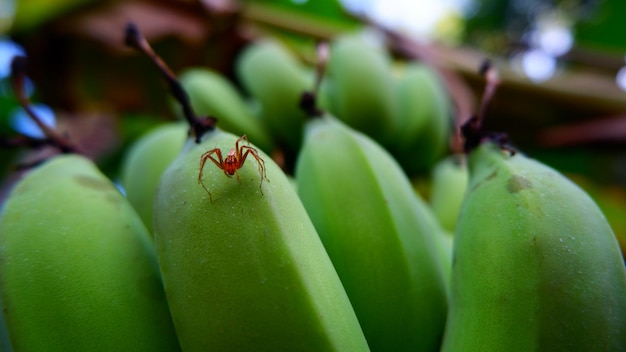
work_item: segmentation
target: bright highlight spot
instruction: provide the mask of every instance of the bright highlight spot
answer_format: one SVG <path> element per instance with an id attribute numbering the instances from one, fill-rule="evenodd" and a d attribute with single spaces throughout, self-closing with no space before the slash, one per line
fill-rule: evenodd
<path id="1" fill-rule="evenodd" d="M 616 76 L 616 83 L 620 89 L 626 91 L 626 66 L 624 67 L 622 67 L 618 72 Z"/>
<path id="2" fill-rule="evenodd" d="M 13 129 L 19 133 L 28 136 L 36 138 L 43 138 L 44 134 L 23 109 L 19 108 L 12 113 L 10 117 L 10 123 Z M 34 113 L 41 119 L 43 123 L 53 128 L 55 124 L 55 116 L 53 110 L 46 105 L 42 104 L 32 104 L 31 107 Z"/>
<path id="3" fill-rule="evenodd" d="M 114 185 L 117 189 L 122 195 L 127 196 L 126 193 L 124 186 L 123 186 L 119 180 L 115 180 L 113 183 Z"/>
<path id="4" fill-rule="evenodd" d="M 386 27 L 408 33 L 407 34 L 425 38 L 436 36 L 438 28 L 442 22 L 454 18 L 460 17 L 471 8 L 473 4 L 473 0 L 441 0 L 437 1 L 423 0 L 366 0 L 362 1 L 356 0 L 341 0 L 342 3 L 349 11 L 366 16 Z"/>
<path id="5" fill-rule="evenodd" d="M 21 55 L 21 56 L 25 56 L 26 54 L 23 48 L 19 45 L 7 38 L 0 35 L 0 79 L 4 79 L 10 75 L 10 67 L 13 57 Z"/>
<path id="6" fill-rule="evenodd" d="M 541 82 L 549 79 L 555 74 L 557 66 L 557 62 L 554 57 L 541 50 L 533 49 L 521 54 L 520 61 L 523 72 L 530 80 L 537 82 Z"/>
<path id="7" fill-rule="evenodd" d="M 376 1 L 368 0 L 341 0 L 342 5 L 349 11 L 354 13 L 357 14 L 364 14 L 368 9 L 372 7 L 372 4 Z"/>
<path id="8" fill-rule="evenodd" d="M 573 35 L 569 28 L 562 26 L 553 25 L 541 30 L 537 33 L 537 44 L 540 49 L 553 56 L 560 56 L 568 52 L 572 47 L 574 40 Z"/>

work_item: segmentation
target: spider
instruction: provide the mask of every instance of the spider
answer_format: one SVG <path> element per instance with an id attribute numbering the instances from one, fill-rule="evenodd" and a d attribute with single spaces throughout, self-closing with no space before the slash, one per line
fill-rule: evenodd
<path id="1" fill-rule="evenodd" d="M 200 169 L 198 177 L 198 181 L 208 194 L 211 201 L 213 200 L 210 192 L 206 186 L 202 181 L 203 172 L 206 161 L 209 160 L 213 162 L 216 166 L 223 170 L 225 175 L 231 178 L 234 174 L 239 182 L 239 175 L 237 171 L 242 168 L 249 154 L 256 159 L 261 180 L 259 187 L 262 195 L 263 193 L 261 187 L 264 179 L 268 181 L 265 168 L 264 160 L 258 155 L 258 151 L 254 148 L 250 146 L 247 136 L 244 133 L 235 143 L 235 148 L 230 150 L 225 159 L 224 160 L 220 148 L 215 148 L 202 154 L 200 160 Z M 244 140 L 249 145 L 238 145 Z"/>

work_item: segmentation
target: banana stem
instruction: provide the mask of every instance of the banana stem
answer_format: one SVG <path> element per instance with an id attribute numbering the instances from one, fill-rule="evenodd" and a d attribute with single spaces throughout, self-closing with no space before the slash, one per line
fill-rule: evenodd
<path id="1" fill-rule="evenodd" d="M 486 82 L 485 90 L 482 98 L 480 104 L 479 111 L 477 116 L 479 125 L 482 125 L 482 122 L 486 113 L 486 109 L 492 100 L 496 90 L 500 82 L 497 71 L 490 60 L 485 60 L 482 64 L 479 71 L 481 75 L 485 78 Z"/>
<path id="2" fill-rule="evenodd" d="M 329 47 L 327 42 L 320 42 L 317 46 L 317 61 L 315 78 L 312 91 L 310 92 L 304 92 L 301 97 L 300 103 L 300 107 L 310 118 L 314 118 L 322 116 L 323 112 L 317 105 L 317 97 L 319 93 L 322 81 L 325 74 L 328 61 L 330 54 Z"/>
<path id="3" fill-rule="evenodd" d="M 190 126 L 191 131 L 195 137 L 196 143 L 200 143 L 202 135 L 207 132 L 214 130 L 217 119 L 214 117 L 198 118 L 192 108 L 188 95 L 172 71 L 153 49 L 134 23 L 127 23 L 125 35 L 125 44 L 139 51 L 149 57 L 158 69 L 168 86 L 172 95 L 182 107 L 184 116 Z"/>
<path id="4" fill-rule="evenodd" d="M 11 62 L 11 85 L 15 95 L 20 105 L 31 119 L 43 133 L 46 138 L 39 139 L 22 136 L 12 139 L 4 139 L 2 146 L 19 146 L 40 147 L 46 145 L 52 145 L 56 147 L 63 153 L 80 153 L 79 148 L 75 145 L 67 138 L 60 134 L 54 129 L 44 123 L 31 107 L 31 103 L 25 92 L 25 82 L 27 61 L 26 57 L 20 56 L 15 56 Z"/>
<path id="5" fill-rule="evenodd" d="M 497 71 L 493 66 L 491 60 L 485 60 L 481 65 L 479 72 L 485 78 L 486 83 L 482 99 L 479 107 L 478 114 L 471 117 L 460 127 L 462 136 L 464 137 L 464 150 L 467 155 L 483 142 L 490 141 L 500 145 L 501 149 L 509 151 L 512 155 L 516 152 L 515 148 L 511 145 L 506 134 L 504 133 L 485 131 L 483 125 L 484 118 L 486 114 L 486 110 L 493 98 L 500 82 Z"/>
<path id="6" fill-rule="evenodd" d="M 325 74 L 330 54 L 330 51 L 328 42 L 320 42 L 317 46 L 316 55 L 317 53 L 317 60 L 315 80 L 314 87 L 314 94 L 318 95 L 321 85 L 323 78 Z"/>

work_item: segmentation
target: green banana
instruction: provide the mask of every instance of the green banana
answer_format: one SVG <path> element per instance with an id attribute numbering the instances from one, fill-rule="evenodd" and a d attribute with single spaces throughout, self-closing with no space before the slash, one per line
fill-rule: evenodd
<path id="1" fill-rule="evenodd" d="M 235 86 L 220 73 L 206 68 L 194 67 L 185 70 L 179 76 L 179 80 L 189 97 L 192 108 L 197 114 L 205 116 L 213 116 L 218 118 L 220 129 L 239 135 L 246 134 L 250 141 L 266 152 L 271 154 L 274 144 L 266 128 L 258 117 L 253 115 L 251 110 Z M 176 103 L 176 109 L 182 117 L 180 105 Z"/>
<path id="2" fill-rule="evenodd" d="M 444 229 L 452 234 L 455 232 L 456 224 L 462 203 L 466 192 L 468 180 L 468 172 L 465 155 L 459 154 L 453 154 L 437 162 L 431 172 L 431 180 L 430 197 L 429 202 L 432 209 L 439 222 Z"/>
<path id="3" fill-rule="evenodd" d="M 30 172 L 12 191 L 4 206 L 0 219 L 0 296 L 12 347 L 16 351 L 177 351 L 179 346 L 166 300 L 154 250 L 145 227 L 129 203 L 91 161 L 78 155 L 62 155 L 54 157 Z"/>
<path id="4" fill-rule="evenodd" d="M 124 189 L 126 196 L 141 218 L 152 236 L 153 210 L 154 200 L 159 180 L 163 172 L 181 151 L 188 133 L 188 124 L 181 122 L 176 123 L 168 123 L 155 128 L 147 132 L 136 141 L 126 152 L 123 158 L 120 170 L 120 182 Z"/>
<path id="5" fill-rule="evenodd" d="M 355 34 L 345 34 L 334 39 L 330 44 L 330 53 L 325 91 L 329 98 L 329 112 L 349 126 L 366 134 L 383 145 L 387 143 L 390 135 L 396 127 L 395 114 L 395 106 L 391 64 L 387 52 L 370 44 Z"/>
<path id="6" fill-rule="evenodd" d="M 449 151 L 449 143 L 452 132 L 452 105 L 449 96 L 436 71 L 424 63 L 416 62 L 407 62 L 401 76 L 394 78 L 397 108 L 396 110 L 398 123 L 389 144 L 389 149 L 409 175 L 427 172 Z"/>
<path id="7" fill-rule="evenodd" d="M 268 39 L 263 39 L 252 43 L 245 48 L 235 62 L 236 73 L 246 91 L 260 103 L 261 119 L 279 145 L 287 148 L 289 153 L 294 153 L 300 148 L 303 127 L 306 117 L 299 107 L 301 94 L 310 89 L 314 82 L 309 82 L 310 76 L 303 65 L 279 42 Z"/>
<path id="8" fill-rule="evenodd" d="M 440 345 L 447 309 L 444 276 L 433 237 L 438 230 L 434 216 L 414 191 L 408 179 L 392 156 L 370 137 L 351 128 L 332 116 L 327 114 L 313 119 L 307 124 L 303 147 L 297 161 L 295 173 L 299 195 L 317 230 L 348 294 L 372 351 L 436 351 Z"/>
<path id="9" fill-rule="evenodd" d="M 226 151 L 240 142 L 240 147 L 249 145 L 230 133 L 217 129 L 204 135 L 202 143 L 187 142 L 183 151 L 164 173 L 157 194 L 154 213 L 156 247 L 168 299 L 182 348 L 186 351 L 367 351 L 368 347 L 351 304 L 313 225 L 288 178 L 273 160 L 260 150 L 258 154 L 262 164 L 250 153 L 235 177 L 230 178 L 212 162 L 206 162 L 199 185 L 199 166 L 202 155 L 216 148 Z"/>
<path id="10" fill-rule="evenodd" d="M 626 351 L 626 269 L 615 237 L 603 214 L 588 195 L 568 179 L 550 167 L 520 153 L 511 154 L 492 142 L 484 142 L 469 154 L 469 185 L 458 222 L 454 242 L 454 256 L 451 303 L 442 351 Z"/>
<path id="11" fill-rule="evenodd" d="M 451 289 L 451 278 L 452 266 L 453 254 L 454 238 L 454 234 L 440 227 L 439 226 L 440 231 L 436 232 L 435 239 L 435 245 L 439 260 L 442 266 L 445 285 L 446 291 L 449 297 Z"/>

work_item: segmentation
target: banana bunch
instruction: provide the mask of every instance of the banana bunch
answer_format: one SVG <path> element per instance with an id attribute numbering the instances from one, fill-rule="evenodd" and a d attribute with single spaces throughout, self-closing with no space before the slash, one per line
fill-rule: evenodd
<path id="1" fill-rule="evenodd" d="M 520 153 L 513 153 L 492 142 L 484 142 L 469 154 L 469 184 L 456 227 L 450 308 L 442 351 L 622 351 L 626 350 L 626 270 L 615 236 L 602 213 L 588 195 L 557 171 Z"/>
<path id="2" fill-rule="evenodd" d="M 430 210 L 413 190 L 409 180 L 392 156 L 371 138 L 349 127 L 332 116 L 323 114 L 307 123 L 303 146 L 296 165 L 296 179 L 298 193 L 319 234 L 346 290 L 372 351 L 438 351 L 446 317 L 447 297 L 442 263 L 437 254 L 436 236 L 439 226 Z"/>
<path id="3" fill-rule="evenodd" d="M 328 73 L 323 79 L 327 82 L 325 86 L 325 94 L 328 98 L 328 110 L 347 125 L 368 135 L 378 142 L 384 145 L 388 142 L 393 130 L 397 127 L 394 98 L 394 92 L 391 68 L 391 58 L 385 49 L 369 43 L 363 38 L 355 34 L 338 36 L 330 44 L 330 56 L 328 60 Z"/>
<path id="4" fill-rule="evenodd" d="M 267 127 L 269 133 L 290 159 L 295 159 L 301 147 L 306 115 L 299 106 L 302 93 L 316 88 L 315 83 L 319 84 L 317 97 L 319 106 L 349 126 L 369 136 L 389 151 L 409 175 L 426 173 L 449 152 L 449 142 L 452 135 L 452 103 L 438 72 L 423 62 L 394 60 L 385 47 L 371 43 L 360 33 L 348 33 L 335 37 L 329 44 L 329 54 L 324 65 L 326 74 L 317 81 L 312 69 L 301 62 L 287 47 L 277 40 L 263 39 L 249 44 L 236 59 L 236 71 L 245 91 L 260 107 L 260 119 Z"/>
<path id="5" fill-rule="evenodd" d="M 446 89 L 437 72 L 427 64 L 421 62 L 393 60 L 385 48 L 368 42 L 363 36 L 355 32 L 337 37 L 330 42 L 330 52 L 328 60 L 328 73 L 323 79 L 320 95 L 328 101 L 320 105 L 349 126 L 368 135 L 391 152 L 407 174 L 412 175 L 427 173 L 433 166 L 449 152 L 449 144 L 453 129 L 452 122 L 452 104 Z"/>
<path id="6" fill-rule="evenodd" d="M 395 63 L 387 51 L 351 34 L 338 37 L 329 45 L 328 75 L 319 77 L 276 40 L 255 41 L 233 62 L 243 90 L 209 68 L 195 67 L 181 72 L 179 80 L 167 78 L 179 104 L 173 111 L 188 120 L 165 124 L 147 132 L 128 149 L 120 166 L 119 179 L 125 190 L 125 198 L 93 162 L 79 155 L 57 155 L 34 169 L 15 187 L 0 213 L 0 302 L 12 350 L 19 351 L 380 351 L 591 351 L 626 350 L 626 270 L 615 237 L 599 209 L 586 194 L 556 171 L 518 152 L 514 153 L 492 139 L 465 134 L 467 153 L 453 156 L 447 148 L 451 132 L 451 102 L 436 71 L 420 62 Z M 411 182 L 415 174 L 431 176 L 427 198 L 416 192 Z M 272 159 L 282 152 L 293 163 Z M 258 115 L 250 108 L 250 100 L 260 107 Z"/>
<path id="7" fill-rule="evenodd" d="M 260 106 L 260 119 L 278 145 L 282 146 L 287 154 L 295 154 L 300 147 L 302 138 L 302 129 L 307 116 L 299 107 L 300 98 L 303 92 L 309 90 L 314 83 L 309 81 L 310 75 L 305 66 L 280 42 L 270 39 L 262 39 L 249 44 L 238 57 L 235 63 L 236 72 L 245 90 Z"/>
<path id="8" fill-rule="evenodd" d="M 388 148 L 403 167 L 406 173 L 413 175 L 420 173 L 425 173 L 432 169 L 436 163 L 449 153 L 449 145 L 453 130 L 452 119 L 452 105 L 446 89 L 436 71 L 426 64 L 416 61 L 403 63 L 403 68 L 395 78 L 394 83 L 396 103 L 397 124 L 392 138 L 389 142 Z"/>
<path id="9" fill-rule="evenodd" d="M 90 160 L 78 155 L 62 155 L 54 157 L 34 169 L 15 186 L 5 203 L 0 217 L 0 301 L 12 349 L 17 352 L 22 351 L 178 351 L 179 346 L 162 283 L 154 249 L 145 226 L 126 198 L 122 196 L 110 180 L 104 176 Z"/>
<path id="10" fill-rule="evenodd" d="M 157 253 L 175 326 L 183 351 L 367 351 L 368 347 L 349 299 L 313 225 L 288 178 L 271 158 L 241 137 L 217 129 L 206 134 L 199 145 L 189 140 L 181 153 L 171 164 L 162 176 L 155 202 L 154 224 Z"/>

